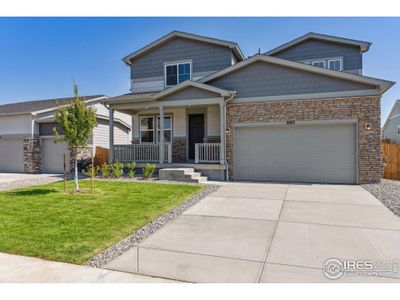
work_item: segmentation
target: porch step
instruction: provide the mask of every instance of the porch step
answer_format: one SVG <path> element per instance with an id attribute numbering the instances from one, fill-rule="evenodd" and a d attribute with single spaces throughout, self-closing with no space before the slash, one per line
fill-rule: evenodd
<path id="1" fill-rule="evenodd" d="M 197 172 L 194 171 L 194 168 L 165 168 L 159 170 L 159 179 L 161 180 L 176 181 L 189 182 L 202 183 L 206 181 L 207 181 L 207 177 L 201 175 L 201 173 Z"/>

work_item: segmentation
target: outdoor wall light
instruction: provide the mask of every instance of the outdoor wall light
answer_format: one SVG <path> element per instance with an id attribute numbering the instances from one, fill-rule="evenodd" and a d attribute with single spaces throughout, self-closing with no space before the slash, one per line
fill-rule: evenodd
<path id="1" fill-rule="evenodd" d="M 370 123 L 365 123 L 365 129 L 367 130 L 371 130 L 372 127 Z"/>
<path id="2" fill-rule="evenodd" d="M 229 134 L 230 132 L 230 128 L 226 128 L 225 132 L 226 130 L 226 134 Z"/>

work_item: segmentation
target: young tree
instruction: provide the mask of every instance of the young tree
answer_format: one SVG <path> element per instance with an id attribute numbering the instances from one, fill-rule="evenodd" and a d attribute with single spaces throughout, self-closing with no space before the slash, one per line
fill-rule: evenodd
<path id="1" fill-rule="evenodd" d="M 68 148 L 74 156 L 74 165 L 75 173 L 74 177 L 75 181 L 75 191 L 79 191 L 78 178 L 78 155 L 83 149 L 87 147 L 87 142 L 92 132 L 93 128 L 97 126 L 96 115 L 95 109 L 87 106 L 79 97 L 78 92 L 78 87 L 76 83 L 74 83 L 74 100 L 68 105 L 58 107 L 55 113 L 55 119 L 59 127 L 63 132 L 63 137 L 58 133 L 57 128 L 53 128 L 53 131 L 56 136 L 55 142 L 65 142 L 68 144 Z"/>

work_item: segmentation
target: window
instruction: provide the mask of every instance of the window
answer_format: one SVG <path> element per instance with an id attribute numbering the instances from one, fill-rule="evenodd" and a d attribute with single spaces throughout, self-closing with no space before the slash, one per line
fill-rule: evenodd
<path id="1" fill-rule="evenodd" d="M 155 117 L 151 116 L 140 116 L 140 143 L 155 143 L 155 142 L 159 143 L 160 135 L 160 116 Z M 164 143 L 168 143 L 172 141 L 172 116 L 164 116 Z M 155 128 L 157 128 L 157 138 L 155 135 Z M 155 127 L 155 122 L 157 123 Z"/>
<path id="2" fill-rule="evenodd" d="M 181 62 L 183 63 L 170 64 L 166 64 L 165 67 L 165 85 L 168 86 L 172 86 L 191 79 L 191 62 Z"/>
<path id="3" fill-rule="evenodd" d="M 325 61 L 313 61 L 312 64 L 314 66 L 322 68 L 325 68 Z"/>
<path id="4" fill-rule="evenodd" d="M 400 125 L 397 125 L 397 134 L 400 135 Z"/>
<path id="5" fill-rule="evenodd" d="M 154 143 L 154 117 L 140 117 L 140 142 L 143 143 Z"/>
<path id="6" fill-rule="evenodd" d="M 164 142 L 167 143 L 171 142 L 172 140 L 172 118 L 169 116 L 164 116 Z M 159 144 L 160 140 L 160 117 L 157 117 L 157 141 Z"/>
<path id="7" fill-rule="evenodd" d="M 342 69 L 342 60 L 340 59 L 334 59 L 332 60 L 328 60 L 328 68 L 332 70 L 339 71 L 343 70 Z"/>

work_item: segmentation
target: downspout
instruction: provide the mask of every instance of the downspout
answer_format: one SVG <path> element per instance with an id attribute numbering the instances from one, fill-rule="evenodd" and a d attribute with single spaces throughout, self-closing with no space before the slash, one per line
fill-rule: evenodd
<path id="1" fill-rule="evenodd" d="M 233 92 L 230 97 L 224 101 L 223 110 L 224 108 L 224 131 L 223 133 L 225 142 L 224 145 L 224 156 L 225 160 L 226 176 L 226 181 L 229 181 L 229 167 L 227 161 L 226 140 L 226 104 L 234 98 L 236 92 Z"/>

